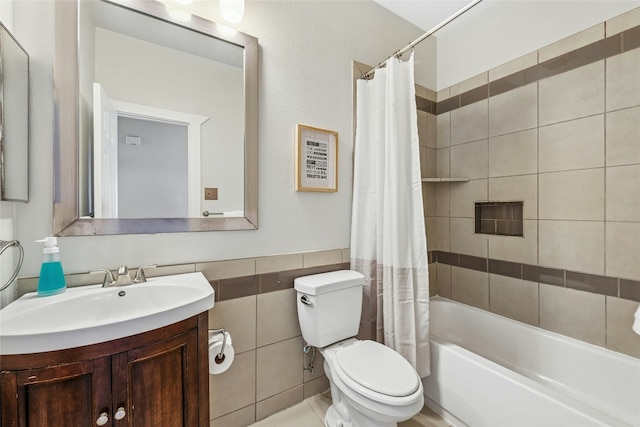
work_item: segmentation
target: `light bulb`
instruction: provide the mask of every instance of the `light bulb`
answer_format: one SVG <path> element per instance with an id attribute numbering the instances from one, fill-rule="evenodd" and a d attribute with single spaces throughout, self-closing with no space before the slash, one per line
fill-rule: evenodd
<path id="1" fill-rule="evenodd" d="M 223 18 L 227 21 L 231 23 L 238 23 L 242 20 L 244 13 L 245 5 L 243 0 L 220 0 L 220 10 Z"/>

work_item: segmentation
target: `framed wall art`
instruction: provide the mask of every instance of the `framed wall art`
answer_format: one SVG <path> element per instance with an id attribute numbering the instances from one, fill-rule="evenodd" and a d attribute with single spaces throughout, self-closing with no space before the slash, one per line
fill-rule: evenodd
<path id="1" fill-rule="evenodd" d="M 327 192 L 337 192 L 338 178 L 337 172 L 338 160 L 338 132 L 327 130 L 298 124 L 296 128 L 295 160 L 295 191 Z"/>

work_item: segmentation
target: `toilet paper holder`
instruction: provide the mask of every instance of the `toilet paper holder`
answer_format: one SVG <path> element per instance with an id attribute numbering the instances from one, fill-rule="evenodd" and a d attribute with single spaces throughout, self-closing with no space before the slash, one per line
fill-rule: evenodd
<path id="1" fill-rule="evenodd" d="M 208 329 L 209 337 L 209 341 L 214 336 L 219 334 L 223 334 L 222 345 L 220 351 L 215 357 L 215 362 L 219 364 L 225 360 L 225 356 L 224 351 L 228 334 L 224 328 L 220 328 L 216 329 Z"/>

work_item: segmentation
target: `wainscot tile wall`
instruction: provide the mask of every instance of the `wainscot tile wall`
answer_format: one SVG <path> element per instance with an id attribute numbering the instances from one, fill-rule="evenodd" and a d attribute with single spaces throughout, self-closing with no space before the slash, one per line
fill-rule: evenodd
<path id="1" fill-rule="evenodd" d="M 438 92 L 419 113 L 423 162 L 423 177 L 470 177 L 469 183 L 430 183 L 423 185 L 428 247 L 437 263 L 430 266 L 430 280 L 438 285 L 431 292 L 524 322 L 640 358 L 640 338 L 630 330 L 640 300 L 640 14 L 639 8 Z M 474 227 L 474 202 L 523 201 L 523 237 L 476 234 Z"/>
<path id="2" fill-rule="evenodd" d="M 315 373 L 303 369 L 311 360 L 303 352 L 304 344 L 298 322 L 296 301 L 293 283 L 296 277 L 349 268 L 349 249 L 332 250 L 220 261 L 161 266 L 147 271 L 148 277 L 201 271 L 214 287 L 216 296 L 215 306 L 209 313 L 209 328 L 224 327 L 232 336 L 235 358 L 229 370 L 221 374 L 210 376 L 210 414 L 212 427 L 243 427 L 301 401 L 305 398 L 328 389 L 329 383 L 324 373 L 322 356 L 317 352 L 314 363 Z M 88 274 L 67 275 L 68 286 L 78 286 L 98 283 L 102 277 Z M 36 290 L 38 278 L 21 278 L 18 283 L 20 295 Z"/>

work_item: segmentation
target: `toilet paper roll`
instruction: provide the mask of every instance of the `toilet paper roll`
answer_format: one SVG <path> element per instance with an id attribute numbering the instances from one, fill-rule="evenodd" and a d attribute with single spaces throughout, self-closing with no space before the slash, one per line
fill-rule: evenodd
<path id="1" fill-rule="evenodd" d="M 229 369 L 234 360 L 235 352 L 232 345 L 228 342 L 225 345 L 224 352 L 220 357 L 219 355 L 222 349 L 222 340 L 217 340 L 209 343 L 209 370 L 210 374 L 219 374 L 224 372 Z"/>
<path id="2" fill-rule="evenodd" d="M 229 333 L 225 331 L 224 334 L 223 334 L 219 332 L 211 332 L 210 330 L 209 335 L 209 341 L 208 339 L 209 345 L 210 343 L 219 341 L 222 342 L 224 336 L 225 338 L 226 336 L 226 343 L 228 344 L 232 344 L 232 339 Z"/>

